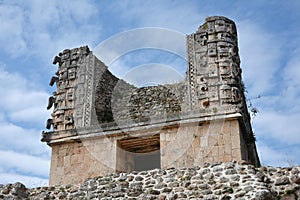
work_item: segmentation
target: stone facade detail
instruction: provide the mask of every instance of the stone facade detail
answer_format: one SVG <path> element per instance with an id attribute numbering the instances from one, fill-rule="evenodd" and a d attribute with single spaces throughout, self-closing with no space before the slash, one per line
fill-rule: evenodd
<path id="1" fill-rule="evenodd" d="M 232 109 L 239 108 L 243 99 L 243 90 L 241 82 L 241 78 L 240 61 L 238 53 L 237 35 L 236 28 L 233 21 L 223 17 L 209 17 L 203 25 L 199 27 L 197 32 L 187 36 L 188 66 L 188 75 L 190 91 L 190 100 L 191 108 L 194 109 L 214 107 L 228 107 L 225 109 Z"/>
<path id="2" fill-rule="evenodd" d="M 219 163 L 209 164 L 205 163 L 204 167 L 196 167 L 180 169 L 173 168 L 164 170 L 158 169 L 129 173 L 116 173 L 87 180 L 81 184 L 75 185 L 66 185 L 32 188 L 26 188 L 23 184 L 19 183 L 4 185 L 0 185 L 0 199 L 28 199 L 32 200 L 37 199 L 114 199 L 118 200 L 129 199 L 134 200 L 143 199 L 147 200 L 154 199 L 164 200 L 181 199 L 240 199 L 255 200 L 259 199 L 268 200 L 278 199 L 287 200 L 296 200 L 300 199 L 300 167 L 280 168 L 266 167 L 256 168 L 251 165 L 239 164 L 235 162 L 230 162 L 226 163 Z"/>
<path id="3" fill-rule="evenodd" d="M 56 83 L 56 90 L 53 94 L 49 99 L 47 110 L 54 106 L 54 109 L 52 115 L 52 119 L 49 119 L 47 123 L 47 127 L 49 130 L 52 124 L 53 129 L 58 131 L 63 130 L 69 130 L 75 128 L 74 111 L 80 112 L 74 107 L 77 107 L 77 99 L 75 95 L 75 91 L 77 87 L 80 87 L 80 82 L 81 74 L 77 72 L 79 72 L 82 64 L 86 62 L 87 55 L 90 53 L 89 49 L 86 45 L 85 47 L 76 48 L 71 50 L 67 49 L 62 52 L 57 56 L 56 55 L 53 61 L 53 64 L 58 64 L 58 70 L 55 74 L 51 79 L 49 85 L 52 86 Z"/>
<path id="4" fill-rule="evenodd" d="M 208 17 L 195 33 L 187 36 L 187 71 L 185 80 L 179 83 L 138 88 L 114 76 L 102 62 L 85 46 L 79 48 L 67 49 L 55 56 L 53 64 L 58 64 L 58 70 L 55 76 L 51 78 L 50 85 L 56 84 L 56 91 L 49 99 L 47 109 L 53 108 L 52 118 L 47 121 L 47 128 L 52 131 L 43 132 L 42 140 L 52 147 L 50 185 L 73 183 L 80 183 L 89 178 L 113 172 L 137 171 L 155 168 L 186 167 L 201 166 L 205 163 L 239 161 L 245 161 L 256 166 L 260 165 L 255 145 L 255 141 L 250 122 L 250 117 L 247 110 L 241 77 L 240 61 L 238 53 L 238 45 L 236 28 L 234 22 L 224 17 Z"/>

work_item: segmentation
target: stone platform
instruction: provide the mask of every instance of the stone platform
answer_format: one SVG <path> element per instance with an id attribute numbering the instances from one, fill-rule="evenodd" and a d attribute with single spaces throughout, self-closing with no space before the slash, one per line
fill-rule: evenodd
<path id="1" fill-rule="evenodd" d="M 253 166 L 235 162 L 207 164 L 203 167 L 195 167 L 180 169 L 172 168 L 164 170 L 156 169 L 146 171 L 127 173 L 119 173 L 109 174 L 105 176 L 86 180 L 83 184 L 77 185 L 63 185 L 44 187 L 29 189 L 20 183 L 4 185 L 0 185 L 0 199 L 100 199 L 129 199 L 133 200 L 142 199 L 157 199 L 162 200 L 185 199 L 246 199 L 260 199 L 267 200 L 280 199 L 293 200 L 300 199 L 300 166 L 296 167 L 283 168 L 265 167 L 256 168 Z"/>

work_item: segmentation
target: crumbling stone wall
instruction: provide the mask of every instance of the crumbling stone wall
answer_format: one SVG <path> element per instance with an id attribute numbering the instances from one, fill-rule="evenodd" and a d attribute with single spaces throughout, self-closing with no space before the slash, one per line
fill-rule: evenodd
<path id="1" fill-rule="evenodd" d="M 173 84 L 153 86 L 150 86 L 138 88 L 116 77 L 107 69 L 102 75 L 96 88 L 96 112 L 98 120 L 100 124 L 126 120 L 134 123 L 144 121 L 149 121 L 153 118 L 160 118 L 170 116 L 179 115 L 185 102 L 185 96 L 186 86 L 184 82 Z"/>
<path id="2" fill-rule="evenodd" d="M 102 75 L 96 89 L 96 112 L 99 123 L 111 122 L 114 121 L 112 112 L 111 107 L 111 101 L 113 90 L 119 79 L 112 74 L 107 68 L 104 73 Z"/>
<path id="3" fill-rule="evenodd" d="M 153 118 L 161 118 L 169 116 L 179 115 L 182 109 L 183 101 L 184 101 L 183 84 L 176 84 L 172 85 L 163 85 L 143 87 L 139 88 L 135 88 L 125 93 L 123 92 L 124 95 L 118 97 L 116 93 L 115 93 L 113 102 L 114 106 L 113 110 L 114 116 L 120 120 L 124 120 L 129 119 L 134 122 L 149 121 Z"/>
<path id="4" fill-rule="evenodd" d="M 181 111 L 181 102 L 177 98 L 175 94 L 170 91 L 167 87 L 161 86 L 155 86 L 143 87 L 138 89 L 134 91 L 134 95 L 131 96 L 130 101 L 131 105 L 130 106 L 130 112 L 131 118 L 135 119 L 144 120 L 149 120 L 148 118 L 152 116 L 172 115 Z"/>
<path id="5" fill-rule="evenodd" d="M 272 199 L 292 200 L 296 200 L 300 198 L 300 166 L 296 167 L 282 168 L 266 167 L 256 168 L 251 165 L 247 165 L 242 163 L 230 162 L 226 163 L 205 164 L 204 168 L 196 167 L 180 169 L 172 168 L 164 170 L 156 169 L 146 171 L 127 173 L 110 174 L 106 176 L 86 180 L 82 185 L 67 185 L 43 187 L 34 188 L 30 189 L 19 183 L 5 185 L 0 185 L 0 198 L 3 199 L 99 199 L 158 199 L 162 200 L 185 199 L 255 199 L 274 200 Z"/>

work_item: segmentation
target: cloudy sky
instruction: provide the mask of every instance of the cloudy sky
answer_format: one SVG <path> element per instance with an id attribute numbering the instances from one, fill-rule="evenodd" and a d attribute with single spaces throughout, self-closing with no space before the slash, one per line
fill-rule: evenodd
<path id="1" fill-rule="evenodd" d="M 0 183 L 5 184 L 11 182 L 21 181 L 30 187 L 47 185 L 49 172 L 50 148 L 45 144 L 40 142 L 40 132 L 45 129 L 45 120 L 50 117 L 50 112 L 46 110 L 47 99 L 55 89 L 48 86 L 50 78 L 56 71 L 56 67 L 52 65 L 52 59 L 57 53 L 66 48 L 72 48 L 88 44 L 92 50 L 118 34 L 128 31 L 154 27 L 178 33 L 179 36 L 195 32 L 199 25 L 203 23 L 206 17 L 214 15 L 222 15 L 232 19 L 236 22 L 238 30 L 240 55 L 244 81 L 247 89 L 247 95 L 253 105 L 258 108 L 259 112 L 252 122 L 257 141 L 258 151 L 263 165 L 284 166 L 296 165 L 300 164 L 300 90 L 300 1 L 296 0 L 281 1 L 272 0 L 235 1 L 231 0 L 221 1 L 208 0 L 190 1 L 174 1 L 170 0 L 144 1 L 133 0 L 123 1 L 101 1 L 91 0 L 85 1 L 77 0 L 67 1 L 53 0 L 49 1 L 35 0 L 22 1 L 8 0 L 0 0 L 0 89 L 2 97 L 0 99 Z M 186 69 L 185 59 L 179 56 L 160 49 L 140 49 L 124 55 L 112 61 L 107 61 L 112 72 L 125 79 L 136 81 L 132 75 L 138 66 L 146 70 L 153 69 L 155 73 L 147 72 L 143 79 L 155 84 L 164 81 L 164 74 L 173 74 L 172 82 L 183 77 Z M 185 52 L 184 39 L 178 39 L 178 43 L 173 41 L 173 46 L 180 53 Z M 135 42 L 136 38 L 129 38 L 122 46 L 127 46 Z M 260 94 L 260 99 L 254 99 Z"/>

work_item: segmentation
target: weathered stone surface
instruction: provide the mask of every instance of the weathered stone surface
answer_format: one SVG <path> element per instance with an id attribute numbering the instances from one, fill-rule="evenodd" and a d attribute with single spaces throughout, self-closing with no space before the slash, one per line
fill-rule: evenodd
<path id="1" fill-rule="evenodd" d="M 29 194 L 25 186 L 26 185 L 24 185 L 21 183 L 18 182 L 12 185 L 12 187 L 11 194 L 20 198 L 24 198 L 28 197 Z"/>
<path id="2" fill-rule="evenodd" d="M 275 180 L 275 184 L 276 186 L 279 185 L 285 185 L 290 183 L 289 178 L 287 177 L 280 177 Z"/>
<path id="3" fill-rule="evenodd" d="M 143 171 L 143 173 L 128 173 L 112 174 L 102 177 L 86 180 L 82 185 L 63 185 L 33 188 L 26 188 L 23 184 L 19 183 L 5 185 L 0 185 L 0 198 L 3 199 L 95 199 L 157 199 L 165 200 L 176 199 L 239 199 L 271 200 L 275 199 L 294 200 L 300 199 L 300 187 L 297 183 L 287 181 L 299 176 L 299 172 L 300 166 L 291 168 L 266 168 L 266 170 L 257 169 L 246 165 L 242 165 L 235 162 L 229 163 L 221 163 L 218 169 L 214 173 L 215 166 L 209 165 L 205 168 L 193 168 L 160 170 L 160 179 L 156 177 L 158 170 Z M 199 179 L 194 177 L 201 177 L 202 171 L 209 171 L 213 176 L 211 181 L 199 183 Z M 226 174 L 226 166 L 230 166 L 230 169 L 237 171 L 236 175 Z M 190 184 L 183 184 L 187 181 L 181 178 L 183 174 L 192 176 L 189 180 Z M 271 181 L 266 182 L 261 177 L 261 173 Z M 121 187 L 125 183 L 129 184 L 129 187 Z M 239 169 L 244 169 L 243 173 L 239 173 Z M 228 180 L 225 182 L 220 182 L 221 179 Z M 231 178 L 238 175 L 241 178 Z M 173 183 L 171 187 L 166 186 L 171 183 Z M 216 173 L 221 173 L 221 175 L 215 176 Z M 129 181 L 127 177 L 132 177 Z M 282 173 L 286 176 L 281 177 Z M 145 184 L 148 182 L 154 184 Z M 253 175 L 253 170 L 256 171 Z"/>

